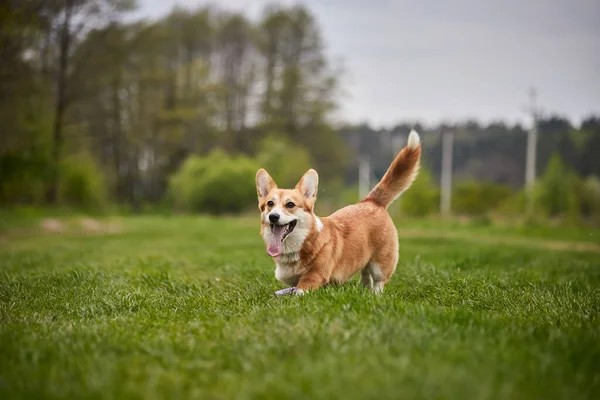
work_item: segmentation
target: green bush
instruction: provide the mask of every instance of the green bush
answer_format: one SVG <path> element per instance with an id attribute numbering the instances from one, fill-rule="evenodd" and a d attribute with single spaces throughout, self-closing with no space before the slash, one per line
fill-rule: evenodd
<path id="1" fill-rule="evenodd" d="M 526 216 L 531 219 L 548 218 L 557 218 L 570 220 L 574 223 L 580 216 L 583 188 L 581 181 L 571 170 L 564 166 L 559 155 L 555 153 L 550 160 L 543 174 L 535 184 L 532 194 L 534 203 L 532 213 Z M 501 215 L 524 216 L 528 213 L 527 207 L 528 201 L 527 190 L 523 189 L 503 202 L 497 210 Z"/>
<path id="2" fill-rule="evenodd" d="M 600 178 L 596 176 L 591 176 L 581 181 L 578 187 L 577 196 L 579 202 L 580 210 L 582 215 L 595 221 L 600 223 Z"/>
<path id="3" fill-rule="evenodd" d="M 498 215 L 505 216 L 515 217 L 524 216 L 527 210 L 527 195 L 525 190 L 521 190 L 513 195 L 507 198 L 496 207 L 495 211 Z"/>
<path id="4" fill-rule="evenodd" d="M 259 142 L 256 158 L 260 167 L 266 169 L 280 188 L 293 188 L 297 183 L 305 172 L 313 166 L 311 158 L 308 152 L 302 147 L 292 143 L 283 136 L 270 135 Z"/>
<path id="5" fill-rule="evenodd" d="M 202 212 L 219 214 L 240 212 L 256 204 L 256 194 L 255 177 L 258 167 L 255 161 L 245 156 L 231 156 L 219 150 L 215 150 L 205 157 L 191 156 L 185 161 L 179 171 L 171 177 L 169 184 L 170 197 L 179 209 L 192 212 Z"/>
<path id="6" fill-rule="evenodd" d="M 435 213 L 439 210 L 440 192 L 438 187 L 433 180 L 431 173 L 425 166 L 421 166 L 419 174 L 409 189 L 397 200 L 400 203 L 399 208 L 402 213 L 408 215 L 422 217 Z"/>
<path id="7" fill-rule="evenodd" d="M 539 209 L 545 216 L 554 217 L 560 216 L 577 217 L 579 213 L 579 208 L 576 194 L 577 186 L 577 177 L 574 173 L 564 166 L 560 157 L 558 154 L 554 154 L 550 160 L 543 175 L 538 183 L 538 187 L 536 191 L 536 209 Z"/>
<path id="8" fill-rule="evenodd" d="M 106 188 L 104 178 L 93 158 L 88 154 L 82 154 L 70 157 L 61 162 L 60 166 L 59 195 L 59 199 L 61 203 L 71 207 L 87 209 L 96 209 L 104 207 L 106 202 Z"/>
<path id="9" fill-rule="evenodd" d="M 478 216 L 484 215 L 496 208 L 505 201 L 512 195 L 512 191 L 510 187 L 505 185 L 488 182 L 467 181 L 458 183 L 454 187 L 452 199 L 452 209 L 454 213 Z"/>
<path id="10" fill-rule="evenodd" d="M 338 178 L 339 179 L 334 179 L 320 185 L 319 190 L 318 199 L 315 210 L 320 215 L 328 215 L 343 207 L 356 203 L 360 200 L 358 186 L 354 185 L 348 186 L 344 184 L 343 180 Z"/>

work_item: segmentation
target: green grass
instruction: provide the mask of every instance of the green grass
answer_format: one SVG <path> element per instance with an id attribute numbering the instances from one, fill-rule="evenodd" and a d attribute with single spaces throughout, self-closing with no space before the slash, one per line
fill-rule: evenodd
<path id="1" fill-rule="evenodd" d="M 398 221 L 400 231 L 428 233 L 402 239 L 399 268 L 379 299 L 360 288 L 356 280 L 340 288 L 330 288 L 300 297 L 275 297 L 272 292 L 283 287 L 274 279 L 274 267 L 259 238 L 257 219 L 220 219 L 193 217 L 128 217 L 121 220 L 121 233 L 81 234 L 72 224 L 69 233 L 44 234 L 30 224 L 17 230 L 6 227 L 0 237 L 0 398 L 185 398 L 218 399 L 274 398 L 573 399 L 597 398 L 600 391 L 600 248 L 590 238 L 587 251 L 557 250 L 554 245 L 543 246 L 544 238 L 567 241 L 584 239 L 588 234 L 562 236 L 559 229 L 526 234 L 505 228 L 483 228 Z M 495 240 L 517 237 L 514 245 Z"/>

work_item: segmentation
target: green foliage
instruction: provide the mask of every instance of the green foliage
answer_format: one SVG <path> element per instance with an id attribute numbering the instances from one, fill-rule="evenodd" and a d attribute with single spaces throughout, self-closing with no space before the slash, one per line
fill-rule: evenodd
<path id="1" fill-rule="evenodd" d="M 305 172 L 312 167 L 312 163 L 310 155 L 305 149 L 298 145 L 294 144 L 283 135 L 276 135 L 272 134 L 261 140 L 258 146 L 258 150 L 256 158 L 260 167 L 266 169 L 280 188 L 293 188 L 297 183 Z"/>
<path id="2" fill-rule="evenodd" d="M 422 165 L 419 174 L 411 186 L 399 199 L 401 212 L 406 215 L 422 217 L 438 212 L 439 204 L 440 194 L 438 186 L 436 185 L 430 172 L 424 165 Z"/>
<path id="3" fill-rule="evenodd" d="M 525 214 L 527 205 L 527 194 L 525 190 L 521 190 L 513 195 L 507 198 L 501 203 L 498 206 L 494 211 L 500 215 L 514 217 L 521 216 Z"/>
<path id="4" fill-rule="evenodd" d="M 46 183 L 44 178 L 49 166 L 48 160 L 39 154 L 33 154 L 29 152 L 12 152 L 0 154 L 0 205 L 21 204 L 39 204 L 43 199 Z"/>
<path id="5" fill-rule="evenodd" d="M 97 161 L 109 183 L 110 198 L 138 209 L 152 209 L 165 194 L 172 171 L 192 154 L 203 154 L 218 147 L 232 154 L 240 152 L 257 155 L 258 165 L 269 169 L 280 186 L 292 187 L 309 166 L 317 169 L 323 185 L 340 178 L 355 186 L 357 177 L 346 169 L 356 158 L 355 149 L 370 156 L 373 170 L 379 176 L 388 166 L 393 141 L 408 132 L 414 122 L 374 130 L 364 124 L 336 129 L 331 118 L 343 93 L 343 67 L 331 62 L 322 38 L 322 28 L 312 12 L 303 6 L 270 6 L 258 19 L 209 4 L 196 9 L 177 7 L 168 15 L 152 21 L 94 24 L 94 29 L 79 30 L 79 21 L 115 16 L 132 7 L 133 0 L 80 0 L 73 2 L 25 0 L 4 2 L 0 9 L 0 130 L 0 204 L 34 204 L 54 199 L 55 173 L 60 159 L 86 149 Z M 451 127 L 416 128 L 425 136 L 423 151 L 435 176 L 441 169 L 441 144 L 438 131 L 450 128 L 455 131 L 456 174 L 483 181 L 500 181 L 521 185 L 526 135 L 522 127 L 496 123 L 484 126 L 470 120 Z M 583 177 L 600 171 L 600 118 L 591 115 L 577 129 L 561 116 L 539 119 L 538 163 L 545 164 L 552 152 L 559 150 L 563 160 Z M 476 185 L 459 189 L 452 204 L 457 211 L 482 215 L 502 194 Z M 436 190 L 419 189 L 419 182 L 397 203 L 406 202 L 406 213 L 423 216 L 437 209 Z M 572 208 L 572 199 L 555 198 L 550 182 L 539 190 L 545 215 L 563 214 L 565 208 Z M 77 204 L 93 202 L 82 193 L 93 189 L 71 176 L 68 200 Z M 591 215 L 594 201 L 589 189 L 581 182 L 576 194 L 583 216 Z M 330 206 L 347 204 L 339 186 L 324 198 Z M 522 198 L 517 198 L 514 207 L 524 212 Z M 273 136 L 257 145 L 257 139 L 276 131 Z M 356 189 L 349 189 L 349 198 L 354 198 Z M 66 56 L 67 64 L 61 62 L 61 53 Z M 60 129 L 53 133 L 54 121 Z"/>
<path id="6" fill-rule="evenodd" d="M 559 155 L 555 153 L 550 159 L 544 173 L 539 179 L 533 189 L 533 207 L 532 214 L 526 217 L 532 221 L 542 218 L 558 218 L 564 221 L 577 222 L 581 216 L 590 213 L 594 206 L 595 197 L 594 180 L 590 180 L 585 184 L 579 179 L 575 173 L 564 165 Z M 499 214 L 512 216 L 523 215 L 527 214 L 528 194 L 524 188 L 515 195 L 510 197 L 497 208 Z"/>
<path id="7" fill-rule="evenodd" d="M 49 99 L 49 80 L 47 76 L 36 74 L 37 69 L 22 55 L 33 48 L 32 43 L 40 35 L 41 17 L 30 11 L 36 8 L 31 0 L 24 0 L 19 2 L 3 2 L 0 8 L 0 193 L 0 205 L 29 205 L 42 203 L 50 168 L 49 157 L 49 142 L 52 119 L 53 104 Z"/>
<path id="8" fill-rule="evenodd" d="M 92 157 L 89 154 L 85 153 L 76 156 L 72 156 L 63 161 L 60 166 L 59 199 L 61 203 L 71 207 L 86 209 L 95 209 L 102 208 L 105 204 L 107 199 L 106 194 L 106 187 L 104 178 L 100 170 Z"/>
<path id="9" fill-rule="evenodd" d="M 361 200 L 359 194 L 359 185 L 352 185 L 348 187 L 341 187 L 332 194 L 338 198 L 340 202 L 340 207 L 346 206 L 351 204 L 355 204 Z"/>
<path id="10" fill-rule="evenodd" d="M 200 212 L 221 214 L 226 213 L 235 213 L 243 211 L 256 202 L 255 174 L 258 169 L 256 161 L 244 156 L 231 156 L 220 150 L 214 150 L 205 157 L 193 156 L 188 157 L 177 173 L 173 175 L 170 181 L 170 195 L 176 206 L 180 209 L 193 212 Z"/>
<path id="11" fill-rule="evenodd" d="M 341 208 L 359 202 L 359 192 L 358 185 L 352 185 L 348 186 L 344 184 L 343 180 L 338 178 L 320 184 L 319 189 L 318 200 L 316 204 L 315 212 L 319 215 L 326 216 L 336 211 Z"/>
<path id="12" fill-rule="evenodd" d="M 577 196 L 579 203 L 582 216 L 590 218 L 597 222 L 600 222 L 600 178 L 596 176 L 591 176 L 583 180 L 582 180 L 578 186 Z"/>
<path id="13" fill-rule="evenodd" d="M 558 154 L 554 154 L 551 158 L 545 171 L 538 184 L 536 196 L 536 208 L 544 214 L 551 217 L 564 216 L 575 217 L 578 213 L 578 204 L 576 196 L 576 189 L 577 179 L 573 172 L 566 168 Z"/>
<path id="14" fill-rule="evenodd" d="M 301 141 L 308 150 L 309 148 L 318 170 L 321 181 L 328 181 L 337 179 L 347 166 L 350 160 L 350 152 L 347 144 L 342 139 L 339 132 L 334 130 L 326 124 L 322 123 L 320 124 L 314 124 L 308 128 L 309 133 L 302 136 Z"/>
<path id="15" fill-rule="evenodd" d="M 512 194 L 511 188 L 507 186 L 490 182 L 464 181 L 456 184 L 453 191 L 452 202 L 452 211 L 459 214 L 474 215 L 481 216 L 493 210 L 509 198 Z"/>

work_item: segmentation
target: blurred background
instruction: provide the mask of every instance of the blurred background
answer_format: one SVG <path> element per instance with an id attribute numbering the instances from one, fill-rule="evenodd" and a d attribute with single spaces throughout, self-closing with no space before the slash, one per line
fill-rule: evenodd
<path id="1" fill-rule="evenodd" d="M 281 1 L 224 0 L 211 3 L 199 0 L 1 0 L 0 5 L 0 205 L 6 209 L 27 208 L 64 209 L 106 213 L 137 212 L 187 212 L 226 214 L 256 211 L 255 171 L 266 167 L 280 186 L 292 186 L 309 167 L 320 172 L 318 213 L 323 215 L 364 195 L 384 173 L 395 153 L 403 147 L 410 129 L 416 128 L 423 138 L 423 168 L 415 184 L 390 210 L 395 216 L 455 216 L 492 221 L 508 220 L 600 225 L 600 6 L 596 0 L 454 1 L 319 0 Z"/>

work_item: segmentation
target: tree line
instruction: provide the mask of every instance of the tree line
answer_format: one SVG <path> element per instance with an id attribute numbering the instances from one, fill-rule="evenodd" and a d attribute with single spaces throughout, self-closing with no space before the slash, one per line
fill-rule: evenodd
<path id="1" fill-rule="evenodd" d="M 450 125 L 446 124 L 426 128 L 417 123 L 402 123 L 388 129 L 373 129 L 367 124 L 343 127 L 340 132 L 353 150 L 369 156 L 375 176 L 382 176 L 397 149 L 393 145 L 394 137 L 400 138 L 400 144 L 414 126 L 420 133 L 424 142 L 423 154 L 424 162 L 435 178 L 439 179 L 441 168 L 441 134 L 450 131 L 454 133 L 453 175 L 456 180 L 472 180 L 502 183 L 516 189 L 520 188 L 524 185 L 527 138 L 527 129 L 520 124 L 510 125 L 500 122 L 495 122 L 485 125 L 471 120 Z M 538 137 L 536 167 L 539 176 L 547 166 L 551 157 L 555 154 L 580 177 L 600 176 L 600 125 L 600 116 L 591 115 L 583 120 L 578 126 L 573 125 L 568 119 L 559 115 L 551 114 L 539 118 L 537 122 Z"/>
<path id="2" fill-rule="evenodd" d="M 175 7 L 169 15 L 155 21 L 129 21 L 123 17 L 136 6 L 132 0 L 3 0 L 0 15 L 0 204 L 81 204 L 106 201 L 127 204 L 139 209 L 143 204 L 163 202 L 194 182 L 211 164 L 198 159 L 243 164 L 246 172 L 258 165 L 270 165 L 282 181 L 291 184 L 307 165 L 318 169 L 322 180 L 337 193 L 356 184 L 358 154 L 369 154 L 375 177 L 380 177 L 394 155 L 394 138 L 404 135 L 416 124 L 402 123 L 389 129 L 375 130 L 367 125 L 334 125 L 331 118 L 339 103 L 341 67 L 334 65 L 326 53 L 319 24 L 309 10 L 301 6 L 286 7 L 268 6 L 258 20 L 211 6 L 192 10 Z M 470 121 L 427 128 L 416 125 L 424 139 L 424 164 L 435 184 L 442 163 L 440 133 L 450 128 L 456 132 L 454 156 L 454 179 L 493 182 L 518 190 L 524 181 L 526 131 L 520 125 L 510 126 L 500 122 L 486 125 Z M 539 121 L 538 171 L 543 172 L 555 154 L 582 179 L 600 174 L 600 118 L 591 116 L 577 127 L 561 116 L 547 116 Z M 189 180 L 176 178 L 176 172 L 185 170 Z M 246 175 L 230 174 L 237 181 Z M 189 168 L 181 167 L 192 157 Z"/>

